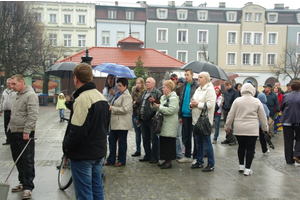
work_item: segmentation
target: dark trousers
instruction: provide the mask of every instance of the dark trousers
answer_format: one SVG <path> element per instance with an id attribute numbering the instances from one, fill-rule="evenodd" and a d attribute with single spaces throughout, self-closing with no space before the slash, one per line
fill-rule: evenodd
<path id="1" fill-rule="evenodd" d="M 244 165 L 244 160 L 246 155 L 246 163 L 245 168 L 250 169 L 254 155 L 255 146 L 257 138 L 257 136 L 236 136 L 239 145 L 238 150 L 239 165 Z"/>
<path id="2" fill-rule="evenodd" d="M 233 134 L 233 124 L 232 127 L 229 132 L 230 133 L 226 134 L 226 140 L 229 142 L 235 142 L 236 140 L 235 136 Z M 225 123 L 226 125 L 227 118 L 229 111 L 227 111 L 223 110 L 224 125 Z"/>
<path id="3" fill-rule="evenodd" d="M 9 143 L 9 139 L 7 133 L 7 128 L 10 121 L 11 111 L 9 110 L 5 110 L 4 113 L 4 126 L 6 138 L 6 143 Z"/>
<path id="4" fill-rule="evenodd" d="M 284 145 L 284 150 L 286 162 L 288 164 L 293 164 L 294 162 L 293 157 L 300 157 L 300 126 L 295 126 L 295 124 L 292 124 L 292 126 L 283 126 Z M 295 147 L 294 144 L 294 140 L 296 140 Z M 294 147 L 294 151 L 293 149 Z"/>
<path id="5" fill-rule="evenodd" d="M 262 153 L 266 153 L 268 149 L 267 146 L 263 131 L 260 127 L 259 129 L 259 138 L 261 146 L 262 152 Z"/>
<path id="6" fill-rule="evenodd" d="M 152 123 L 152 119 L 148 120 L 141 120 L 141 127 L 143 143 L 145 154 L 144 158 L 158 161 L 159 159 L 159 142 L 158 137 L 156 134 L 152 133 L 151 129 Z M 151 146 L 152 144 L 152 148 Z"/>
<path id="7" fill-rule="evenodd" d="M 32 190 L 34 189 L 34 185 L 33 181 L 35 177 L 34 159 L 35 151 L 35 141 L 32 139 L 20 158 L 16 165 L 18 170 L 19 174 L 18 178 L 20 183 L 23 184 L 23 190 Z M 28 141 L 23 139 L 23 133 L 21 132 L 14 132 L 8 131 L 8 133 L 13 160 L 16 161 L 16 160 L 24 148 L 26 144 Z M 30 138 L 34 138 L 35 133 L 33 130 L 30 134 Z"/>
<path id="8" fill-rule="evenodd" d="M 183 143 L 185 146 L 185 157 L 190 158 L 191 158 L 191 150 L 192 134 L 194 126 L 192 124 L 192 117 L 182 117 L 183 123 L 182 127 L 183 131 L 183 140 L 182 138 Z M 193 158 L 196 159 L 197 157 L 197 143 L 194 135 L 193 143 L 194 141 Z"/>
<path id="9" fill-rule="evenodd" d="M 109 151 L 110 149 L 109 155 L 107 159 L 107 162 L 111 164 L 115 164 L 116 160 L 116 155 L 117 141 L 119 138 L 119 149 L 118 158 L 118 162 L 124 165 L 126 164 L 127 143 L 127 138 L 128 130 L 111 130 L 109 136 Z"/>

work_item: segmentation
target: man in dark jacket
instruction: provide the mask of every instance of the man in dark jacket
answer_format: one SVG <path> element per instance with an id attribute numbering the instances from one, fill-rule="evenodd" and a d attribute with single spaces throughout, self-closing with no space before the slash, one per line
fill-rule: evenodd
<path id="1" fill-rule="evenodd" d="M 278 98 L 277 98 L 276 94 L 272 92 L 272 85 L 270 84 L 268 84 L 262 87 L 266 88 L 264 90 L 265 95 L 266 93 L 267 99 L 267 103 L 266 103 L 268 108 L 269 108 L 270 112 L 270 116 L 274 121 L 274 117 L 277 111 L 278 112 L 280 111 Z"/>
<path id="2" fill-rule="evenodd" d="M 179 121 L 183 126 L 183 131 L 182 140 L 185 147 L 185 156 L 182 158 L 178 160 L 178 162 L 183 163 L 188 162 L 192 162 L 191 155 L 191 141 L 193 128 L 192 121 L 191 111 L 189 107 L 190 101 L 192 98 L 196 90 L 199 86 L 197 82 L 198 81 L 193 80 L 193 72 L 191 69 L 187 69 L 186 71 L 185 69 L 185 78 L 186 80 L 181 87 L 180 96 L 179 119 L 180 117 Z M 195 158 L 196 156 L 195 137 L 194 139 L 194 153 L 193 157 Z"/>
<path id="3" fill-rule="evenodd" d="M 155 115 L 155 111 L 151 110 L 150 103 L 152 103 L 155 99 L 155 101 L 159 101 L 162 94 L 159 90 L 155 88 L 155 86 L 156 82 L 155 82 L 154 78 L 150 77 L 146 80 L 146 89 L 143 93 L 141 98 L 140 103 L 139 111 L 137 119 L 137 124 L 141 124 L 141 128 L 143 141 L 143 145 L 145 153 L 145 155 L 142 159 L 138 160 L 142 162 L 146 161 L 150 161 L 150 163 L 157 163 L 159 159 L 158 152 L 158 136 L 151 131 L 152 121 L 153 116 Z M 151 149 L 151 145 L 152 143 L 152 147 Z"/>
<path id="4" fill-rule="evenodd" d="M 232 85 L 231 81 L 226 81 L 225 84 L 226 92 L 225 90 L 224 98 L 223 107 L 222 105 L 223 112 L 224 124 L 226 124 L 227 116 L 235 99 L 239 97 L 239 93 Z M 234 135 L 233 134 L 233 129 L 231 129 L 227 135 L 226 133 L 226 138 L 225 140 L 220 143 L 222 144 L 236 145 L 236 139 Z"/>
<path id="5" fill-rule="evenodd" d="M 72 175 L 76 197 L 76 199 L 104 199 L 101 173 L 103 164 L 103 158 L 106 156 L 107 146 L 106 138 L 110 120 L 109 113 L 109 106 L 105 97 L 97 90 L 95 85 L 92 81 L 93 77 L 92 69 L 90 65 L 83 63 L 76 66 L 73 71 L 74 77 L 74 83 L 76 90 L 74 94 L 73 113 L 70 123 L 69 130 L 66 134 L 63 143 L 63 150 L 64 152 L 70 160 Z"/>

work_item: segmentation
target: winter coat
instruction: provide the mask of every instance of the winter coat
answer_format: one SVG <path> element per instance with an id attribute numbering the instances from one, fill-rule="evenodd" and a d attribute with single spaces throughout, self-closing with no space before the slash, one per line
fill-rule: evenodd
<path id="1" fill-rule="evenodd" d="M 278 99 L 275 93 L 274 92 L 270 92 L 268 95 L 266 94 L 267 99 L 267 103 L 266 103 L 268 108 L 269 108 L 270 113 L 270 117 L 273 118 L 275 114 L 275 113 L 280 111 Z"/>
<path id="2" fill-rule="evenodd" d="M 132 115 L 133 111 L 132 104 L 132 99 L 128 89 L 126 89 L 123 94 L 120 95 L 117 99 L 112 102 L 114 102 L 112 106 L 111 107 L 111 126 L 110 124 L 111 130 L 131 130 L 133 126 L 132 121 Z"/>
<path id="3" fill-rule="evenodd" d="M 155 115 L 155 111 L 151 109 L 150 105 L 150 101 L 148 100 L 151 96 L 151 95 L 153 96 L 155 100 L 159 100 L 161 98 L 162 94 L 158 89 L 154 88 L 153 89 L 151 92 L 151 94 L 146 101 L 144 106 L 144 110 L 142 114 L 141 112 L 142 112 L 141 109 L 144 98 L 147 92 L 147 90 L 145 90 L 142 94 L 142 96 L 140 100 L 140 103 L 138 116 L 138 120 L 142 120 L 142 116 L 143 114 L 143 120 L 150 120 Z"/>
<path id="4" fill-rule="evenodd" d="M 188 83 L 186 80 L 181 86 L 181 88 L 179 100 L 180 101 L 179 104 L 179 117 L 182 118 L 182 110 L 183 100 L 186 88 L 186 86 Z M 193 80 L 190 91 L 190 98 L 191 100 L 196 90 L 199 86 L 199 85 L 196 80 Z"/>
<path id="5" fill-rule="evenodd" d="M 92 82 L 89 82 L 78 88 L 74 94 L 73 113 L 71 120 L 69 124 L 69 130 L 66 134 L 63 141 L 63 149 L 68 158 L 75 160 L 93 160 L 102 158 L 106 156 L 107 146 L 107 134 L 109 127 L 110 118 L 109 117 L 109 106 L 107 101 L 105 97 L 96 89 L 96 85 Z"/>
<path id="6" fill-rule="evenodd" d="M 151 104 L 151 108 L 156 111 L 157 110 L 158 110 L 163 114 L 164 118 L 162 125 L 160 136 L 169 137 L 173 137 L 173 138 L 177 137 L 178 121 L 179 100 L 179 98 L 176 93 L 176 92 L 172 91 L 168 96 L 164 95 L 161 97 L 160 101 L 160 105 L 158 109 L 154 107 L 153 108 Z"/>
<path id="7" fill-rule="evenodd" d="M 241 91 L 242 97 L 237 98 L 233 103 L 229 113 L 228 114 L 225 126 L 225 129 L 230 129 L 234 121 L 233 132 L 234 135 L 243 136 L 259 136 L 259 121 L 261 122 L 263 131 L 268 131 L 268 121 L 262 104 L 259 99 L 255 98 L 254 95 L 256 91 L 254 87 L 249 83 L 245 83 L 242 87 Z"/>
<path id="8" fill-rule="evenodd" d="M 286 124 L 300 123 L 300 113 L 299 115 L 300 107 L 300 93 L 297 91 L 293 91 L 289 93 L 286 93 L 283 97 L 282 103 L 280 109 L 282 112 L 282 117 L 281 115 L 283 125 Z"/>
<path id="9" fill-rule="evenodd" d="M 56 110 L 62 109 L 66 109 L 66 107 L 65 103 L 66 101 L 65 97 L 63 93 L 60 93 L 57 100 Z M 61 98 L 62 95 L 63 98 Z"/>
<path id="10" fill-rule="evenodd" d="M 263 105 L 266 116 L 268 121 L 269 121 L 269 114 L 270 112 L 266 104 L 267 100 L 266 95 L 263 93 L 259 93 L 257 97 L 261 102 Z M 259 126 L 261 129 L 261 124 L 259 121 Z"/>
<path id="11" fill-rule="evenodd" d="M 138 113 L 140 102 L 142 94 L 140 95 L 139 91 L 136 87 L 135 85 L 132 89 L 131 98 L 132 96 L 133 103 L 135 100 L 135 104 L 133 104 L 133 114 L 137 115 Z"/>
<path id="12" fill-rule="evenodd" d="M 10 89 L 6 88 L 3 92 L 1 97 L 1 101 L 0 112 L 2 112 L 6 110 L 11 110 L 11 106 L 12 100 L 16 95 L 17 93 L 12 89 Z"/>
<path id="13" fill-rule="evenodd" d="M 37 118 L 38 118 L 38 114 L 39 104 L 37 95 L 36 95 L 31 86 L 26 86 L 25 90 L 17 93 L 15 98 L 12 100 L 11 115 L 10 121 L 8 125 L 8 127 L 11 131 L 12 132 L 21 132 L 29 134 L 30 132 L 35 130 Z"/>
<path id="14" fill-rule="evenodd" d="M 235 99 L 239 97 L 239 92 L 235 89 L 233 88 L 235 87 L 232 87 L 224 93 L 224 101 L 222 107 L 223 110 L 228 111 L 230 110 L 233 103 Z"/>
<path id="15" fill-rule="evenodd" d="M 214 114 L 216 101 L 216 96 L 213 84 L 210 82 L 206 84 L 203 87 L 199 86 L 195 92 L 193 96 L 193 99 L 198 102 L 198 106 L 194 108 L 193 106 L 192 111 L 192 124 L 195 125 L 198 120 L 199 117 L 204 106 L 204 103 L 206 103 L 207 107 L 209 122 L 210 120 L 211 125 L 213 125 Z"/>

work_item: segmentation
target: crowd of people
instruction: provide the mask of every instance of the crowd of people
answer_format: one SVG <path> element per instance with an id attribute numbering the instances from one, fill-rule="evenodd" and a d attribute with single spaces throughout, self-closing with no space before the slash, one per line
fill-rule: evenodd
<path id="1" fill-rule="evenodd" d="M 279 83 L 265 85 L 263 92 L 259 93 L 251 81 L 241 84 L 233 85 L 231 81 L 224 82 L 226 92 L 222 92 L 219 86 L 214 87 L 208 72 L 200 72 L 197 80 L 193 79 L 193 71 L 189 69 L 185 70 L 183 78 L 178 78 L 177 74 L 172 74 L 169 80 L 164 80 L 162 88 L 155 89 L 156 82 L 154 78 L 148 77 L 146 81 L 142 78 L 138 77 L 130 93 L 128 88 L 130 84 L 126 78 L 118 78 L 112 74 L 108 74 L 102 94 L 97 90 L 93 80 L 92 69 L 90 65 L 83 63 L 76 66 L 73 71 L 76 91 L 70 97 L 60 93 L 56 107 L 59 112 L 60 122 L 64 121 L 64 109 L 71 109 L 70 119 L 63 142 L 63 152 L 70 160 L 70 165 L 77 199 L 104 199 L 101 171 L 103 165 L 118 167 L 126 165 L 128 131 L 134 128 L 136 148 L 131 157 L 139 157 L 140 162 L 155 163 L 161 169 L 171 169 L 174 159 L 179 163 L 191 163 L 191 169 L 197 169 L 202 168 L 202 172 L 212 172 L 215 168 L 214 150 L 213 146 L 218 144 L 220 120 L 223 115 L 225 125 L 226 137 L 220 144 L 238 145 L 237 152 L 239 162 L 238 171 L 247 176 L 253 174 L 251 166 L 255 152 L 257 138 L 259 138 L 263 155 L 268 155 L 269 151 L 267 146 L 268 138 L 272 133 L 276 134 L 278 126 L 268 127 L 281 111 L 284 140 L 284 151 L 287 164 L 300 164 L 300 117 L 298 113 L 300 106 L 300 80 L 294 80 L 287 84 L 287 91 L 283 92 Z M 4 113 L 6 141 L 3 145 L 10 144 L 14 162 L 24 147 L 28 145 L 17 165 L 20 184 L 12 188 L 12 192 L 23 191 L 23 199 L 31 199 L 31 193 L 34 188 L 33 180 L 35 176 L 34 167 L 34 139 L 38 108 L 38 100 L 31 87 L 26 85 L 23 76 L 14 74 L 7 82 L 7 87 L 2 94 L 0 114 Z M 206 108 L 209 124 L 214 127 L 214 132 L 211 136 L 203 133 L 195 134 L 193 130 L 201 113 Z M 155 135 L 152 128 L 153 118 L 158 111 L 163 115 L 163 120 L 160 133 Z M 107 159 L 104 160 L 107 154 L 107 136 L 109 150 Z M 142 146 L 145 152 L 142 156 Z M 207 160 L 205 166 L 204 156 Z"/>

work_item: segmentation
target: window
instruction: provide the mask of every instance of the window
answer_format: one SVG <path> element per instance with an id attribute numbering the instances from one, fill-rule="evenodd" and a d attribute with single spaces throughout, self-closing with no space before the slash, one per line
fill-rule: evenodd
<path id="1" fill-rule="evenodd" d="M 186 20 L 187 18 L 187 10 L 177 10 L 177 18 L 180 20 Z"/>
<path id="2" fill-rule="evenodd" d="M 178 38 L 177 36 L 178 40 L 177 38 L 177 43 L 188 43 L 188 31 L 186 30 L 178 30 L 177 32 Z"/>
<path id="3" fill-rule="evenodd" d="M 235 65 L 236 63 L 236 53 L 227 53 L 227 65 Z"/>
<path id="4" fill-rule="evenodd" d="M 183 62 L 187 62 L 187 51 L 177 51 L 177 59 Z"/>
<path id="5" fill-rule="evenodd" d="M 245 13 L 245 21 L 252 21 L 252 18 L 251 20 L 252 16 L 252 13 Z"/>
<path id="6" fill-rule="evenodd" d="M 71 34 L 64 34 L 64 46 L 66 47 L 70 47 L 71 45 Z"/>
<path id="7" fill-rule="evenodd" d="M 131 33 L 132 37 L 139 39 L 140 37 L 140 33 L 138 32 L 133 32 Z"/>
<path id="8" fill-rule="evenodd" d="M 276 63 L 276 54 L 268 54 L 267 57 L 267 65 L 275 65 Z"/>
<path id="9" fill-rule="evenodd" d="M 250 55 L 252 54 L 248 53 L 243 53 L 242 56 L 242 64 L 245 65 L 250 65 Z"/>
<path id="10" fill-rule="evenodd" d="M 268 36 L 268 45 L 276 45 L 277 43 L 277 33 L 269 33 Z"/>
<path id="11" fill-rule="evenodd" d="M 261 22 L 262 21 L 261 18 L 262 14 L 260 13 L 255 13 L 255 22 Z"/>
<path id="12" fill-rule="evenodd" d="M 261 54 L 255 53 L 253 55 L 253 65 L 261 65 L 261 56 L 262 58 Z"/>
<path id="13" fill-rule="evenodd" d="M 251 33 L 244 33 L 243 38 L 244 36 L 243 40 L 243 44 L 251 44 Z"/>
<path id="14" fill-rule="evenodd" d="M 56 23 L 56 14 L 50 14 L 50 23 Z"/>
<path id="15" fill-rule="evenodd" d="M 168 14 L 168 10 L 166 9 L 157 9 L 157 18 L 162 19 L 167 19 Z"/>
<path id="16" fill-rule="evenodd" d="M 236 20 L 236 12 L 228 12 L 226 13 L 227 17 L 227 21 L 231 22 L 235 22 Z"/>
<path id="17" fill-rule="evenodd" d="M 167 55 L 168 53 L 168 51 L 166 50 L 158 50 L 161 52 Z"/>
<path id="18" fill-rule="evenodd" d="M 85 15 L 79 15 L 79 18 L 78 23 L 81 24 L 85 24 Z"/>
<path id="19" fill-rule="evenodd" d="M 198 51 L 197 60 L 200 61 L 206 61 L 208 57 L 208 52 L 207 51 L 203 52 L 204 51 Z"/>
<path id="20" fill-rule="evenodd" d="M 198 43 L 208 43 L 208 31 L 198 30 Z"/>
<path id="21" fill-rule="evenodd" d="M 125 32 L 117 32 L 117 42 L 125 38 Z"/>
<path id="22" fill-rule="evenodd" d="M 297 45 L 300 46 L 300 33 L 297 33 Z"/>
<path id="23" fill-rule="evenodd" d="M 113 10 L 109 10 L 108 13 L 108 19 L 116 19 L 116 11 Z"/>
<path id="24" fill-rule="evenodd" d="M 42 14 L 40 13 L 35 13 L 34 17 L 35 15 L 35 21 L 38 22 L 42 22 Z"/>
<path id="25" fill-rule="evenodd" d="M 126 11 L 126 20 L 134 20 L 134 12 L 132 11 Z"/>
<path id="26" fill-rule="evenodd" d="M 81 47 L 85 47 L 86 45 L 86 35 L 78 35 L 78 46 Z"/>
<path id="27" fill-rule="evenodd" d="M 254 45 L 262 45 L 262 33 L 254 33 Z"/>
<path id="28" fill-rule="evenodd" d="M 157 29 L 157 42 L 168 42 L 168 29 Z"/>
<path id="29" fill-rule="evenodd" d="M 102 31 L 102 44 L 105 45 L 109 44 L 110 42 L 110 32 L 108 31 Z"/>
<path id="30" fill-rule="evenodd" d="M 64 15 L 64 23 L 68 23 L 66 24 L 71 23 L 71 15 Z"/>
<path id="31" fill-rule="evenodd" d="M 268 13 L 268 22 L 271 23 L 276 23 L 278 18 L 278 14 L 276 13 Z"/>
<path id="32" fill-rule="evenodd" d="M 49 39 L 50 45 L 55 46 L 57 46 L 57 34 L 49 34 Z"/>
<path id="33" fill-rule="evenodd" d="M 228 32 L 228 39 L 227 43 L 230 44 L 236 44 L 236 34 L 238 33 L 234 32 Z"/>
<path id="34" fill-rule="evenodd" d="M 300 13 L 297 13 L 297 20 L 299 24 L 300 22 Z"/>
<path id="35" fill-rule="evenodd" d="M 207 20 L 207 11 L 199 11 L 197 12 L 198 16 L 198 20 L 204 21 Z"/>

